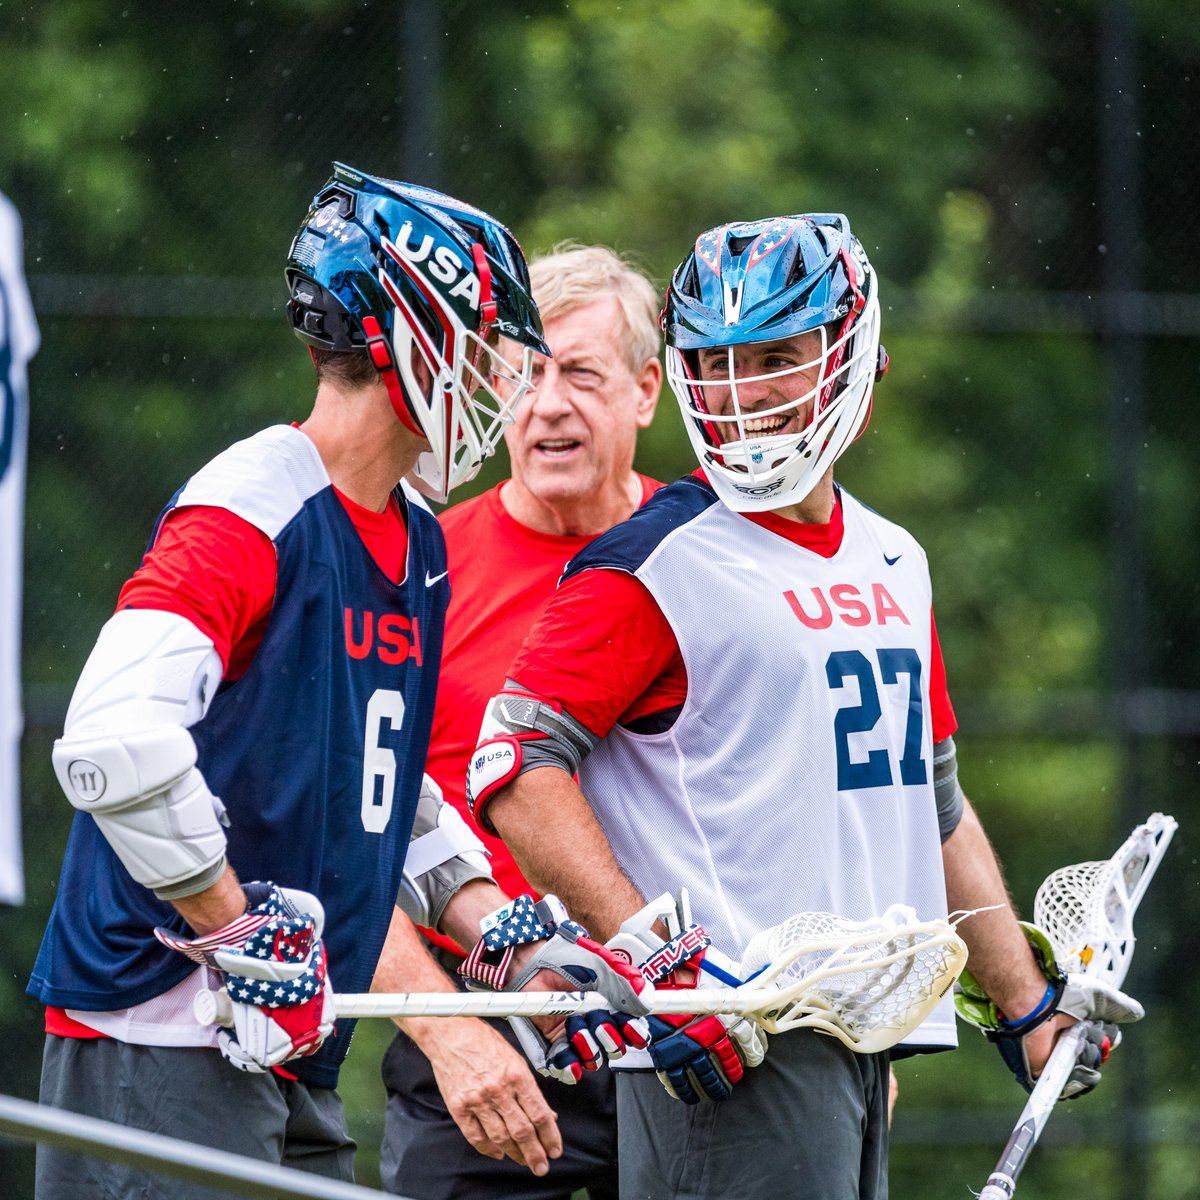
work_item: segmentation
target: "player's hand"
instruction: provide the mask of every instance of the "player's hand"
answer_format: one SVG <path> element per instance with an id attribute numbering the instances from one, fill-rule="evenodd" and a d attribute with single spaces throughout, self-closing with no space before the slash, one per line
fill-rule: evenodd
<path id="1" fill-rule="evenodd" d="M 567 1018 L 566 1022 L 534 1021 L 519 1017 L 508 1018 L 525 1053 L 539 1073 L 566 1083 L 576 1083 L 585 1071 L 597 1070 L 606 1059 L 621 1058 L 628 1046 L 645 1047 L 649 1037 L 644 1015 L 653 989 L 636 968 L 589 937 L 585 929 L 569 919 L 557 897 L 548 896 L 539 901 L 523 895 L 484 919 L 481 928 L 483 936 L 459 969 L 468 987 L 508 991 L 566 989 L 599 992 L 615 1009 L 597 1008 Z"/>
<path id="2" fill-rule="evenodd" d="M 248 903 L 247 912 L 224 927 L 199 938 L 186 939 L 160 927 L 154 931 L 161 942 L 197 962 L 211 966 L 225 975 L 225 988 L 232 1006 L 232 1033 L 222 1028 L 216 1037 L 223 1057 L 240 1070 L 260 1074 L 289 1060 L 315 1053 L 333 1030 L 336 1016 L 321 936 L 324 922 L 324 908 L 312 894 L 267 883 L 243 884 Z"/>
<path id="3" fill-rule="evenodd" d="M 477 1151 L 496 1160 L 506 1155 L 539 1177 L 547 1174 L 550 1160 L 561 1156 L 563 1146 L 555 1115 L 538 1087 L 525 1058 L 487 1024 L 475 1019 L 440 1020 L 443 1029 L 435 1044 L 430 1042 L 427 1051 L 440 1094 L 459 1129 Z"/>
<path id="4" fill-rule="evenodd" d="M 768 1045 L 765 1033 L 747 1019 L 734 1016 L 655 1015 L 648 1018 L 651 1036 L 649 1051 L 663 1086 L 672 1097 L 693 1105 L 703 1098 L 716 1102 L 726 1100 L 747 1069 L 762 1063 Z M 667 893 L 627 920 L 608 945 L 619 953 L 640 959 L 640 971 L 659 991 L 697 988 L 706 969 L 723 983 L 736 985 L 742 981 L 733 974 L 734 965 L 712 951 L 711 940 L 700 925 L 691 923 L 686 891 L 682 891 L 678 902 Z M 665 942 L 653 928 L 661 920 L 673 935 Z M 705 963 L 710 956 L 721 959 L 720 965 Z"/>
<path id="5" fill-rule="evenodd" d="M 734 1085 L 742 1080 L 746 1068 L 760 1065 L 766 1052 L 766 1035 L 750 1021 L 733 1015 L 690 1016 L 686 1015 L 663 1015 L 649 1017 L 651 1040 L 648 1049 L 658 1071 L 659 1078 L 668 1093 L 688 1104 L 697 1104 L 702 1097 L 717 1103 L 729 1098 Z M 642 969 L 663 991 L 697 987 L 701 962 L 709 943 L 702 927 L 692 924 L 642 965 Z M 659 964 L 674 963 L 673 967 L 663 969 Z"/>
<path id="6" fill-rule="evenodd" d="M 1139 1002 L 1105 981 L 1082 974 L 1065 975 L 1057 965 L 1053 945 L 1045 931 L 1027 921 L 1020 924 L 1047 984 L 1041 1001 L 1025 1015 L 1014 1019 L 1000 1011 L 972 975 L 969 967 L 961 974 L 954 1000 L 959 1016 L 979 1028 L 995 1043 L 1006 1065 L 1026 1091 L 1031 1091 L 1048 1060 L 1059 1036 L 1080 1021 L 1087 1022 L 1074 1067 L 1058 1099 L 1073 1099 L 1094 1089 L 1100 1079 L 1100 1069 L 1120 1040 L 1119 1026 L 1140 1019 L 1145 1011 Z"/>
<path id="7" fill-rule="evenodd" d="M 1081 975 L 1068 975 L 1056 1004 L 1054 1016 L 1018 1041 L 1019 1055 L 1001 1045 L 1001 1052 L 1022 1084 L 1029 1090 L 1040 1075 L 1060 1035 L 1080 1021 L 1085 1023 L 1084 1035 L 1079 1044 L 1076 1062 L 1059 1098 L 1069 1100 L 1087 1094 L 1100 1083 L 1102 1067 L 1121 1040 L 1120 1026 L 1140 1019 L 1145 1013 L 1139 1002 L 1106 982 Z"/>

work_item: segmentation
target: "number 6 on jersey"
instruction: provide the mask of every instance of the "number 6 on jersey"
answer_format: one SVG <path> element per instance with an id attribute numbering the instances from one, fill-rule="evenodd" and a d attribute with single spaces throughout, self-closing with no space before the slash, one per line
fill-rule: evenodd
<path id="1" fill-rule="evenodd" d="M 393 807 L 396 782 L 396 753 L 383 741 L 385 720 L 393 734 L 398 732 L 403 723 L 405 708 L 403 696 L 397 690 L 377 689 L 369 700 L 366 714 L 363 751 L 363 773 L 361 803 L 361 818 L 364 829 L 370 833 L 383 833 L 389 823 Z"/>

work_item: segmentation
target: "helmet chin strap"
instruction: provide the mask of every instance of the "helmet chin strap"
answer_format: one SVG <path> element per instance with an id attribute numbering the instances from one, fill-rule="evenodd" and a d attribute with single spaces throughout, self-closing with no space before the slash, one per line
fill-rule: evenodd
<path id="1" fill-rule="evenodd" d="M 427 437 L 414 418 L 395 367 L 390 347 L 376 318 L 372 316 L 363 317 L 362 324 L 372 362 L 378 371 L 385 386 L 393 409 L 397 417 L 405 427 L 423 439 Z"/>

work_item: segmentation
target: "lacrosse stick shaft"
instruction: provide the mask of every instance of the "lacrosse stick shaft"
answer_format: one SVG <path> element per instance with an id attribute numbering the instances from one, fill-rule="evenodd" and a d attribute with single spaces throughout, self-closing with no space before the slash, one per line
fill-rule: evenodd
<path id="1" fill-rule="evenodd" d="M 1011 1134 L 997 1165 L 980 1194 L 978 1200 L 1009 1200 L 1015 1193 L 1016 1181 L 1058 1100 L 1075 1064 L 1077 1053 L 1085 1028 L 1085 1023 L 1079 1023 L 1060 1036 Z"/>
<path id="2" fill-rule="evenodd" d="M 835 1037 L 857 1053 L 872 1053 L 891 1047 L 911 1033 L 937 1004 L 962 970 L 967 948 L 947 919 L 920 922 L 911 908 L 897 905 L 870 921 L 854 921 L 825 913 L 800 913 L 750 939 L 742 965 L 751 978 L 738 986 L 659 990 L 648 1000 L 650 1014 L 733 1015 L 746 1017 L 774 1033 L 805 1027 Z M 339 994 L 333 997 L 334 1014 L 339 1018 L 439 1016 L 560 1017 L 609 1005 L 597 993 L 559 992 L 468 992 Z M 233 1027 L 237 1009 L 228 992 L 200 992 L 193 1006 L 200 1024 Z"/>
<path id="3" fill-rule="evenodd" d="M 851 921 L 825 913 L 802 913 L 750 940 L 743 968 L 754 973 L 740 986 L 658 990 L 649 1001 L 651 1014 L 727 1014 L 748 1017 L 772 1033 L 807 1027 L 840 1039 L 851 1049 L 864 1054 L 888 1048 L 909 1034 L 939 1001 L 963 967 L 967 950 L 949 920 L 914 921 L 915 912 L 899 907 L 870 922 Z M 434 1016 L 557 1017 L 608 1006 L 596 993 L 558 992 L 513 993 L 468 992 L 340 994 L 332 999 L 337 1018 Z M 232 1026 L 236 1008 L 227 992 L 202 992 L 193 1009 L 201 1024 Z"/>
<path id="4" fill-rule="evenodd" d="M 350 1019 L 368 1017 L 510 1017 L 566 1016 L 593 1008 L 607 1007 L 606 1002 L 598 993 L 560 992 L 509 993 L 468 992 L 336 994 L 334 998 L 336 1017 Z M 655 992 L 651 1007 L 654 1014 L 727 1014 L 750 1015 L 776 1009 L 786 997 L 778 988 L 721 988 Z M 202 1024 L 232 1025 L 233 1011 L 227 992 L 201 992 L 194 1005 L 197 1018 Z"/>

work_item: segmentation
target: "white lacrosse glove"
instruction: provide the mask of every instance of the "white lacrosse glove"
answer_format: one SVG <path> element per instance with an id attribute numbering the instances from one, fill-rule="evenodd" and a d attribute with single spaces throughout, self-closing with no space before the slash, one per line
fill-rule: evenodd
<path id="1" fill-rule="evenodd" d="M 745 1018 L 734 1015 L 661 1015 L 648 1017 L 651 1039 L 648 1049 L 664 1087 L 672 1097 L 694 1105 L 704 1098 L 717 1102 L 727 1099 L 748 1068 L 761 1064 L 767 1050 L 766 1032 Z M 704 976 L 727 986 L 741 985 L 737 966 L 711 947 L 711 940 L 702 927 L 692 922 L 686 888 L 681 890 L 678 902 L 667 892 L 628 919 L 608 944 L 609 948 L 637 963 L 642 973 L 658 990 L 696 989 Z M 652 929 L 661 920 L 671 937 L 666 941 Z"/>
<path id="2" fill-rule="evenodd" d="M 562 903 L 553 894 L 535 902 L 529 894 L 510 901 L 481 921 L 481 939 L 458 969 L 469 990 L 521 991 L 536 974 L 546 969 L 561 977 L 569 990 L 596 991 L 614 1008 L 597 1007 L 567 1017 L 563 1032 L 550 1041 L 530 1018 L 508 1017 L 525 1054 L 539 1073 L 568 1084 L 577 1083 L 584 1071 L 595 1071 L 606 1061 L 621 1058 L 628 1047 L 645 1048 L 649 1039 L 645 1016 L 654 989 L 628 961 L 592 939 L 581 925 L 570 920 Z M 540 942 L 537 951 L 512 975 L 514 948 Z"/>
<path id="3" fill-rule="evenodd" d="M 315 1053 L 334 1028 L 335 1010 L 321 938 L 325 912 L 316 897 L 307 892 L 254 881 L 243 886 L 249 906 L 247 912 L 223 928 L 199 938 L 187 939 L 161 927 L 154 931 L 161 943 L 223 973 L 232 1009 L 232 1032 L 221 1029 L 216 1036 L 221 1053 L 236 1069 L 260 1074 L 289 1060 Z"/>
<path id="4" fill-rule="evenodd" d="M 959 1016 L 981 1030 L 996 1045 L 1003 1059 L 1027 1093 L 1036 1082 L 1031 1069 L 1025 1041 L 1026 1036 L 1059 1012 L 1087 1023 L 1079 1048 L 1078 1059 L 1058 1099 L 1071 1100 L 1095 1089 L 1101 1078 L 1100 1068 L 1121 1039 L 1120 1025 L 1137 1021 L 1145 1014 L 1142 1004 L 1105 981 L 1082 974 L 1065 975 L 1057 965 L 1051 940 L 1041 928 L 1029 922 L 1019 923 L 1048 982 L 1044 997 L 1032 1011 L 1017 1020 L 1008 1019 L 981 989 L 968 968 L 962 971 L 954 999 Z"/>

